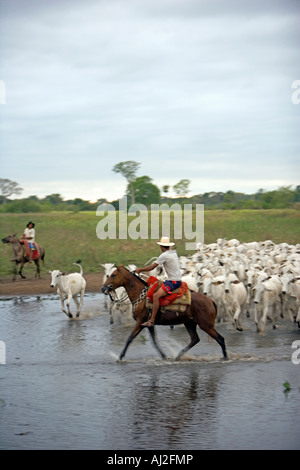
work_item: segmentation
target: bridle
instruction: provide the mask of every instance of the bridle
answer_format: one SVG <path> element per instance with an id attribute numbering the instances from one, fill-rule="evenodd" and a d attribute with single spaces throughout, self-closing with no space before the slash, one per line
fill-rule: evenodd
<path id="1" fill-rule="evenodd" d="M 133 276 L 139 281 L 146 286 L 144 288 L 141 292 L 138 298 L 133 301 L 131 301 L 132 307 L 132 312 L 134 313 L 140 303 L 146 298 L 148 290 L 148 284 L 142 279 L 133 272 L 129 271 L 125 268 L 128 273 Z M 128 299 L 129 297 L 127 293 L 126 294 L 122 299 L 118 299 L 118 297 L 116 293 L 114 288 L 110 285 L 106 285 L 108 286 L 103 286 L 102 291 L 107 294 L 108 294 L 112 302 L 120 303 Z M 112 298 L 111 291 L 113 291 L 116 297 L 116 299 Z"/>

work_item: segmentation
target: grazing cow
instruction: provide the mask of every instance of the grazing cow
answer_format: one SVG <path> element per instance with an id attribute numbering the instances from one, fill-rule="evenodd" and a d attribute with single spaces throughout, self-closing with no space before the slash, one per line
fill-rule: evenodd
<path id="1" fill-rule="evenodd" d="M 51 287 L 57 287 L 57 292 L 60 296 L 62 311 L 70 318 L 72 318 L 72 314 L 70 310 L 70 304 L 72 297 L 77 307 L 76 317 L 79 317 L 83 302 L 83 298 L 85 291 L 86 286 L 86 282 L 82 275 L 83 274 L 83 270 L 80 264 L 76 263 L 72 263 L 80 267 L 80 273 L 72 273 L 67 275 L 58 270 L 48 271 L 51 275 Z M 64 302 L 67 298 L 67 312 L 65 309 Z M 80 303 L 78 302 L 77 295 L 80 294 Z"/>

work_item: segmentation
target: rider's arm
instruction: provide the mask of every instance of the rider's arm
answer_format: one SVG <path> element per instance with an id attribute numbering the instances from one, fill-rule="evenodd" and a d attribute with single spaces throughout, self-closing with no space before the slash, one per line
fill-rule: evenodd
<path id="1" fill-rule="evenodd" d="M 143 267 L 141 268 L 137 268 L 135 269 L 135 273 L 146 272 L 152 271 L 154 268 L 158 266 L 158 263 L 154 262 L 154 263 L 148 266 Z"/>

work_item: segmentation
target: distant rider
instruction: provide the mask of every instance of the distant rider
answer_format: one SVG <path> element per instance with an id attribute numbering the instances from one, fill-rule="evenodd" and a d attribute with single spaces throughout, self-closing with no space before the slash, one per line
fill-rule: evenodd
<path id="1" fill-rule="evenodd" d="M 32 262 L 33 251 L 37 250 L 36 249 L 35 242 L 35 231 L 34 227 L 35 225 L 34 223 L 30 221 L 27 225 L 22 236 L 22 240 L 26 240 L 29 246 L 29 261 Z"/>

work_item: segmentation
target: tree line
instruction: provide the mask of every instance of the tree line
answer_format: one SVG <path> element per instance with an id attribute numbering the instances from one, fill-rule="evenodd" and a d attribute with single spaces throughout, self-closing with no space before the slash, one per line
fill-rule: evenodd
<path id="1" fill-rule="evenodd" d="M 151 204 L 159 204 L 166 203 L 170 205 L 174 203 L 185 204 L 204 204 L 206 210 L 219 209 L 223 210 L 260 209 L 278 209 L 293 208 L 300 209 L 300 185 L 295 187 L 289 186 L 283 186 L 271 191 L 260 189 L 255 194 L 247 194 L 233 191 L 219 192 L 212 191 L 187 197 L 190 181 L 185 178 L 172 187 L 177 197 L 169 197 L 170 185 L 165 185 L 161 188 L 155 185 L 149 176 L 136 177 L 136 166 L 130 174 L 126 173 L 127 165 L 123 166 L 113 170 L 121 173 L 128 181 L 126 192 L 128 206 L 134 203 L 142 204 L 149 208 Z M 19 187 L 18 183 L 5 179 L 0 179 L 0 212 L 24 213 L 28 212 L 69 211 L 96 211 L 99 204 L 109 203 L 105 198 L 100 198 L 94 203 L 78 198 L 70 200 L 65 200 L 61 194 L 52 194 L 42 198 L 33 195 L 26 198 L 14 199 L 8 197 L 14 194 L 20 194 L 23 189 Z M 119 200 L 110 202 L 118 210 Z"/>

